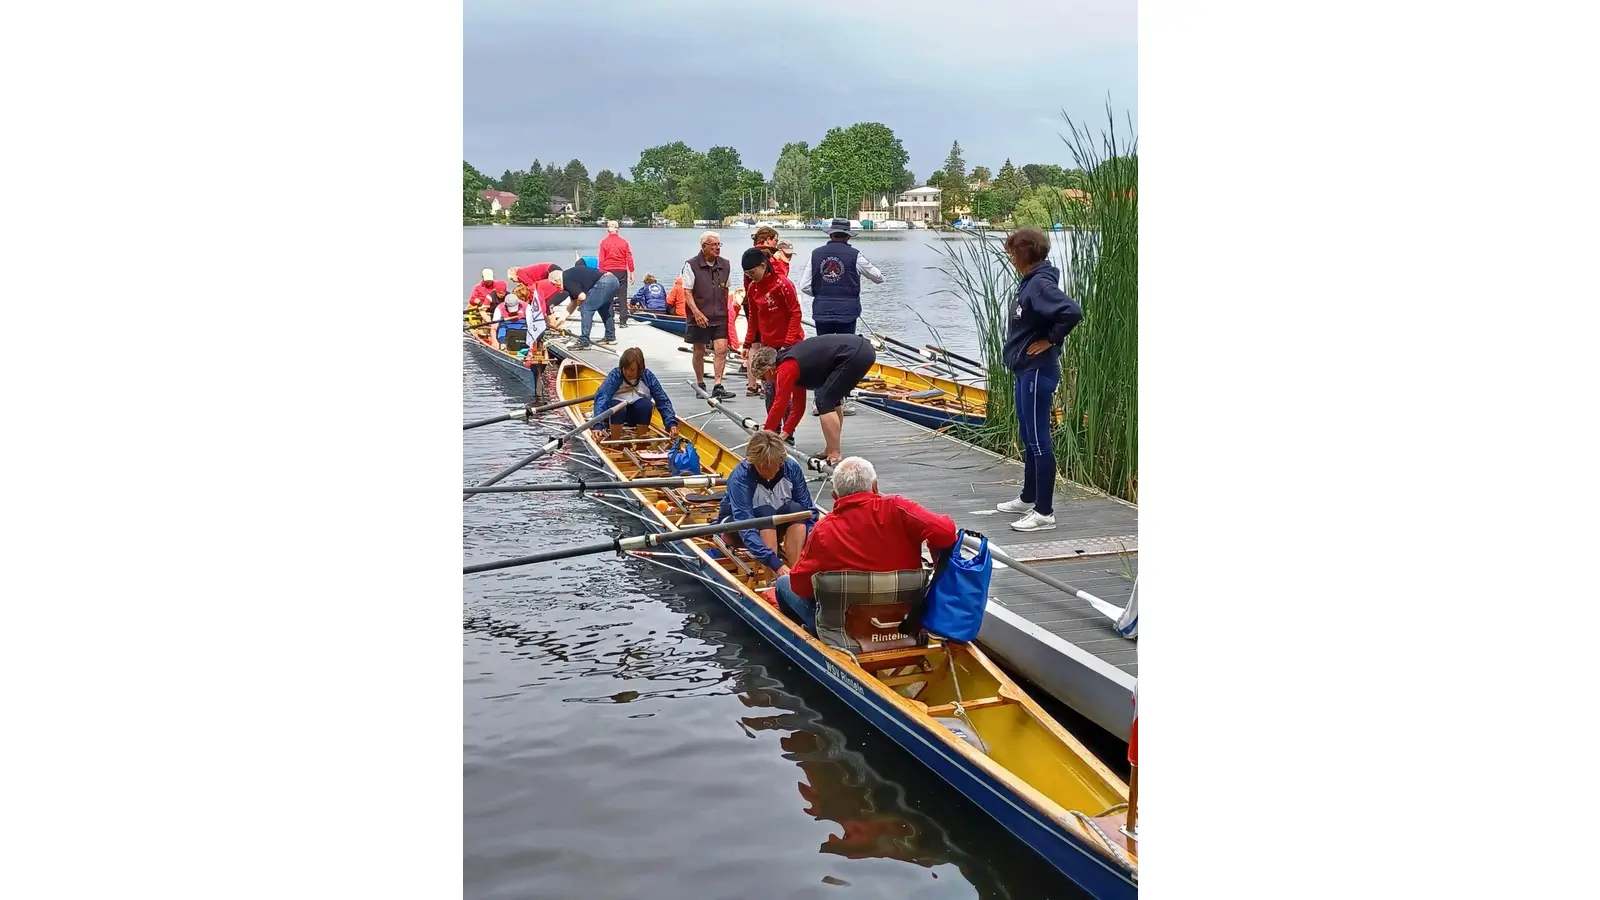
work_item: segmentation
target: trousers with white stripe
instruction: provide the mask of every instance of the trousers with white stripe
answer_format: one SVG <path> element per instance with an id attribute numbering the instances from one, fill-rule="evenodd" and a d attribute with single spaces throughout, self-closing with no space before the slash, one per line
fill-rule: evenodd
<path id="1" fill-rule="evenodd" d="M 1055 482 L 1056 464 L 1050 430 L 1050 422 L 1053 397 L 1060 380 L 1059 369 L 1051 364 L 1017 373 L 1015 385 L 1015 404 L 1023 452 L 1024 482 L 1019 500 L 1033 504 L 1035 510 L 1043 515 L 1053 515 L 1053 491 Z"/>

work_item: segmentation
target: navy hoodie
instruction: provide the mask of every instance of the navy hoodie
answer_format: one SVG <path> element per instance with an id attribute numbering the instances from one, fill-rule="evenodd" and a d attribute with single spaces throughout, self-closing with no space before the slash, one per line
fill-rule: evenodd
<path id="1" fill-rule="evenodd" d="M 1009 325 L 1003 353 L 1005 364 L 1012 372 L 1018 373 L 1042 366 L 1058 367 L 1066 336 L 1082 320 L 1082 308 L 1059 289 L 1059 270 L 1047 261 L 1037 266 L 1023 277 L 1018 287 L 1017 295 L 1010 308 Z M 1025 355 L 1027 346 L 1039 338 L 1051 343 L 1050 348 L 1034 356 Z"/>

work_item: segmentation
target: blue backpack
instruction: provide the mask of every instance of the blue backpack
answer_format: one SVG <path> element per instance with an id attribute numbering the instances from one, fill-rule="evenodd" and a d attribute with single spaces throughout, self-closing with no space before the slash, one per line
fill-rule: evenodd
<path id="1" fill-rule="evenodd" d="M 693 476 L 701 474 L 701 464 L 696 448 L 685 439 L 681 438 L 668 452 L 668 460 L 670 475 L 675 476 L 684 475 Z"/>
<path id="2" fill-rule="evenodd" d="M 956 543 L 930 583 L 926 597 L 926 609 L 921 625 L 926 630 L 955 642 L 968 643 L 976 638 L 982 625 L 992 570 L 992 559 L 988 549 L 986 535 L 960 530 Z M 964 555 L 963 539 L 970 534 L 980 539 L 980 548 L 971 558 Z"/>

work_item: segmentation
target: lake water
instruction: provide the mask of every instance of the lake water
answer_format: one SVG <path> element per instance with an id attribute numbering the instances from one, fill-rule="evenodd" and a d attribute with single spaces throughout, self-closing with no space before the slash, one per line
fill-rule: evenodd
<path id="1" fill-rule="evenodd" d="M 593 557 L 464 577 L 464 784 L 465 896 L 471 900 L 574 898 L 1074 898 L 1083 896 L 973 806 L 770 647 L 698 583 L 636 559 Z M 634 521 L 591 500 L 547 493 L 480 495 L 464 504 L 464 558 L 468 564 L 634 533 Z M 923 268 L 938 261 L 925 234 L 860 244 L 891 280 L 864 298 L 880 327 L 910 328 L 905 305 L 953 328 L 967 312 L 959 299 L 938 293 L 944 278 Z M 462 298 L 482 268 L 570 260 L 576 248 L 591 252 L 603 230 L 468 228 Z M 554 434 L 552 425 L 508 423 L 465 432 L 463 481 L 482 478 L 520 459 Z M 488 417 L 527 400 L 522 384 L 484 366 L 463 346 L 463 414 L 466 420 Z M 696 250 L 698 229 L 627 230 L 640 272 L 671 273 Z M 592 471 L 561 456 L 537 461 L 511 481 L 568 481 Z M 1083 721 L 1047 701 L 1052 712 L 1125 776 L 1118 745 L 1086 730 Z M 725 247 L 742 249 L 749 236 L 724 229 Z M 821 240 L 804 233 L 790 239 L 803 251 Z"/>

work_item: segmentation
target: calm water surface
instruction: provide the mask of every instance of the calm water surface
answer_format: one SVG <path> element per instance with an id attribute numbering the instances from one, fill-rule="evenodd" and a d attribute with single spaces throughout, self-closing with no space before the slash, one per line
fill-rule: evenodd
<path id="1" fill-rule="evenodd" d="M 464 781 L 465 895 L 471 900 L 495 898 L 1073 898 L 1083 896 L 931 773 L 784 659 L 695 581 L 636 560 L 604 555 L 464 578 Z M 634 521 L 591 500 L 553 494 L 480 496 L 464 503 L 464 557 L 470 563 L 637 532 Z M 918 273 L 937 261 L 928 241 L 914 235 L 902 241 L 862 243 L 891 281 L 878 288 L 886 327 L 896 302 L 917 303 L 922 315 L 952 321 L 967 313 L 957 298 L 931 293 L 943 286 L 937 273 Z M 570 259 L 579 236 L 597 240 L 602 230 L 466 229 L 466 285 L 484 268 Z M 483 478 L 525 455 L 553 434 L 552 425 L 503 424 L 464 433 L 464 480 Z M 522 385 L 483 366 L 464 346 L 464 418 L 483 418 L 526 400 Z M 694 252 L 698 230 L 627 230 L 641 271 L 668 272 Z M 570 458 L 536 462 L 510 481 L 570 481 L 590 471 Z"/>

